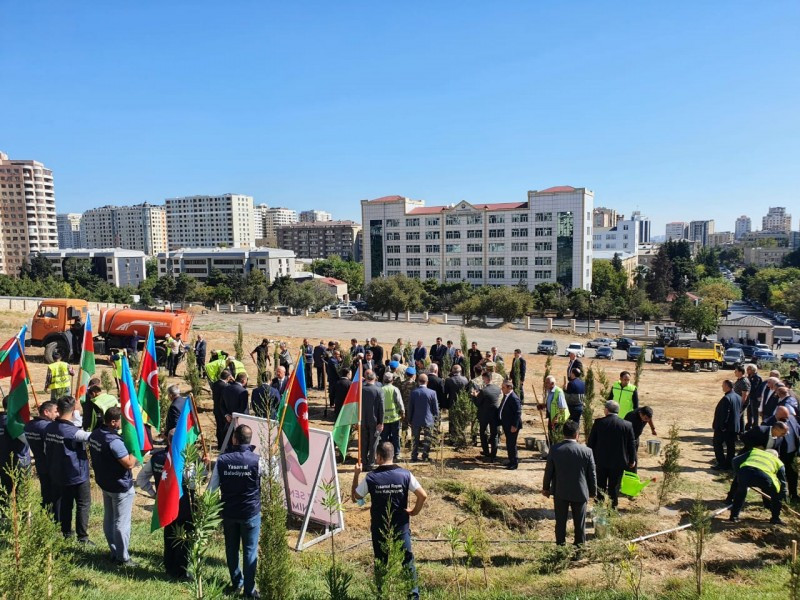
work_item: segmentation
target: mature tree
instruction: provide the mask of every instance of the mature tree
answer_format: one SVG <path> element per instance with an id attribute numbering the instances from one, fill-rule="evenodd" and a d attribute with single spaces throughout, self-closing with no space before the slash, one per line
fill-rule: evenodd
<path id="1" fill-rule="evenodd" d="M 153 293 L 162 300 L 169 300 L 173 297 L 175 290 L 175 279 L 169 275 L 160 277 L 153 288 Z"/>
<path id="2" fill-rule="evenodd" d="M 145 264 L 146 272 L 146 279 L 158 278 L 158 257 L 152 257 L 147 259 Z"/>
<path id="3" fill-rule="evenodd" d="M 592 310 L 592 294 L 587 290 L 577 288 L 572 290 L 571 290 L 568 296 L 570 307 L 575 318 L 590 318 Z"/>
<path id="4" fill-rule="evenodd" d="M 665 302 L 671 288 L 673 272 L 673 264 L 664 245 L 662 245 L 657 252 L 647 279 L 646 288 L 650 299 L 656 302 Z"/>
<path id="5" fill-rule="evenodd" d="M 172 297 L 173 300 L 185 303 L 189 300 L 194 299 L 194 295 L 198 286 L 198 281 L 193 277 L 185 273 L 180 273 L 175 281 L 175 286 Z"/>
<path id="6" fill-rule="evenodd" d="M 614 268 L 612 261 L 604 260 L 595 260 L 592 264 L 592 294 L 599 297 L 607 293 L 614 295 L 621 295 L 625 293 L 628 283 L 627 275 L 624 270 L 618 270 Z"/>
<path id="7" fill-rule="evenodd" d="M 308 280 L 301 283 L 294 282 L 283 290 L 283 302 L 294 309 L 299 310 L 305 310 L 309 309 L 318 310 L 325 306 L 336 302 L 336 297 L 330 290 L 327 285 L 317 280 Z"/>
<path id="8" fill-rule="evenodd" d="M 486 314 L 492 314 L 503 319 L 504 322 L 510 322 L 515 319 L 523 317 L 531 311 L 533 307 L 533 299 L 530 293 L 514 288 L 494 288 L 481 299 L 484 307 L 482 311 Z"/>
<path id="9" fill-rule="evenodd" d="M 725 279 L 718 277 L 702 279 L 698 284 L 697 289 L 697 293 L 701 298 L 703 303 L 712 307 L 718 316 L 727 306 L 730 301 L 741 299 L 741 290 L 736 286 Z"/>
<path id="10" fill-rule="evenodd" d="M 800 268 L 800 248 L 798 248 L 783 257 L 782 264 L 785 267 L 789 267 Z"/>
<path id="11" fill-rule="evenodd" d="M 32 279 L 44 279 L 54 275 L 54 270 L 51 261 L 41 254 L 36 253 L 30 255 L 27 261 L 23 262 L 20 271 L 20 276 Z"/>
<path id="12" fill-rule="evenodd" d="M 483 304 L 477 294 L 463 300 L 454 306 L 453 311 L 456 314 L 462 316 L 465 321 L 470 321 L 473 317 L 480 316 Z"/>
<path id="13" fill-rule="evenodd" d="M 720 264 L 732 269 L 743 263 L 743 249 L 739 246 L 727 246 L 719 250 L 719 260 Z"/>
<path id="14" fill-rule="evenodd" d="M 560 301 L 561 297 L 565 295 L 563 287 L 558 283 L 549 283 L 541 283 L 536 286 L 533 291 L 534 307 L 544 316 L 546 310 L 557 310 L 563 307 Z"/>
<path id="15" fill-rule="evenodd" d="M 419 280 L 406 277 L 405 275 L 396 275 L 386 278 L 373 279 L 365 289 L 365 296 L 368 303 L 373 309 L 381 313 L 394 313 L 395 320 L 398 320 L 400 312 L 421 310 L 422 306 L 421 298 L 424 294 L 424 290 Z"/>
<path id="16" fill-rule="evenodd" d="M 620 273 L 624 271 L 624 266 L 620 254 L 615 252 L 615 253 L 611 261 L 611 265 L 615 272 Z"/>
<path id="17" fill-rule="evenodd" d="M 671 319 L 679 323 L 683 323 L 685 313 L 693 306 L 688 296 L 684 293 L 678 295 L 672 303 L 670 303 L 669 310 L 669 314 Z"/>
<path id="18" fill-rule="evenodd" d="M 699 341 L 705 336 L 716 333 L 718 325 L 718 317 L 713 308 L 706 304 L 701 304 L 689 307 L 685 312 L 683 316 L 683 325 L 686 327 L 695 331 Z"/>
<path id="19" fill-rule="evenodd" d="M 320 259 L 312 261 L 311 270 L 314 274 L 340 279 L 348 284 L 348 295 L 351 297 L 356 297 L 364 293 L 364 269 L 363 264 L 352 260 L 344 260 L 335 254 L 326 259 Z"/>

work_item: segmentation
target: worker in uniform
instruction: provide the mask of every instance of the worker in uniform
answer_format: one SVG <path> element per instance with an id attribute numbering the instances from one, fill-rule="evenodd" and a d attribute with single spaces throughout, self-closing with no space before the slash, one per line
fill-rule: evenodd
<path id="1" fill-rule="evenodd" d="M 233 357 L 229 357 L 227 360 L 227 367 L 235 378 L 242 373 L 247 373 L 244 364 L 240 361 Z"/>
<path id="2" fill-rule="evenodd" d="M 639 401 L 637 387 L 630 382 L 631 378 L 631 374 L 627 371 L 620 372 L 620 380 L 614 383 L 607 399 L 613 400 L 619 404 L 620 409 L 619 414 L 623 416 L 639 408 Z"/>
<path id="3" fill-rule="evenodd" d="M 104 415 L 109 408 L 121 406 L 118 399 L 114 396 L 105 392 L 99 385 L 93 385 L 88 388 L 85 401 L 83 407 L 83 413 L 82 428 L 90 432 L 103 425 L 104 421 Z"/>
<path id="4" fill-rule="evenodd" d="M 114 378 L 118 393 L 120 390 L 120 382 L 122 378 L 122 359 L 126 354 L 124 349 L 113 348 L 109 357 L 110 361 L 112 364 L 114 374 Z"/>
<path id="5" fill-rule="evenodd" d="M 134 496 L 133 481 L 131 469 L 136 465 L 136 458 L 130 454 L 118 432 L 121 425 L 121 409 L 113 405 L 104 414 L 103 424 L 94 429 L 89 438 L 89 448 L 96 481 L 102 492 L 104 507 L 103 529 L 114 563 L 128 567 L 137 566 L 131 559 L 128 551 L 131 531 L 131 518 Z"/>
<path id="6" fill-rule="evenodd" d="M 179 527 L 189 532 L 193 529 L 192 510 L 196 488 L 193 484 L 192 468 L 187 462 L 183 476 L 183 485 L 184 493 L 180 499 L 177 519 L 163 528 L 164 542 L 164 564 L 167 574 L 176 579 L 185 581 L 191 579 L 188 569 L 189 561 L 189 546 L 178 538 Z M 145 491 L 151 498 L 155 498 L 161 481 L 165 463 L 169 454 L 174 433 L 172 429 L 167 436 L 167 446 L 163 449 L 151 453 L 150 460 L 144 463 L 136 478 L 136 486 Z"/>
<path id="7" fill-rule="evenodd" d="M 371 499 L 370 513 L 371 523 L 371 534 L 375 561 L 385 563 L 387 559 L 387 533 L 402 541 L 405 554 L 403 564 L 409 571 L 415 583 L 409 597 L 419 598 L 419 593 L 416 583 L 416 572 L 411 544 L 410 517 L 418 515 L 421 511 L 427 498 L 427 494 L 413 475 L 407 470 L 393 463 L 394 448 L 390 442 L 384 442 L 378 445 L 376 453 L 377 468 L 368 473 L 364 481 L 359 482 L 362 467 L 361 463 L 356 463 L 350 498 L 357 503 L 369 494 Z M 412 510 L 407 509 L 409 492 L 416 496 L 416 503 Z M 387 524 L 387 512 L 390 520 Z"/>
<path id="8" fill-rule="evenodd" d="M 28 443 L 35 462 L 36 471 L 39 479 L 42 502 L 42 506 L 49 511 L 53 512 L 53 497 L 48 462 L 45 456 L 45 431 L 47 427 L 57 416 L 56 402 L 46 401 L 39 406 L 39 416 L 35 417 L 24 426 L 25 437 Z"/>
<path id="9" fill-rule="evenodd" d="M 405 409 L 400 391 L 394 384 L 395 378 L 392 373 L 385 373 L 383 379 L 384 383 L 382 389 L 384 408 L 383 429 L 380 433 L 380 442 L 386 442 L 387 441 L 391 443 L 394 449 L 393 460 L 399 459 L 400 453 L 400 422 L 405 412 Z"/>
<path id="10" fill-rule="evenodd" d="M 568 406 L 565 393 L 560 387 L 556 385 L 556 377 L 551 375 L 545 378 L 545 386 L 546 390 L 544 403 L 537 406 L 537 408 L 545 410 L 548 421 L 548 427 L 550 431 L 554 430 L 556 426 L 560 426 L 568 419 Z"/>
<path id="11" fill-rule="evenodd" d="M 218 380 L 220 373 L 224 367 L 220 365 L 219 352 L 211 349 L 209 362 L 205 366 L 205 375 L 211 385 Z"/>
<path id="12" fill-rule="evenodd" d="M 16 438 L 12 437 L 7 428 L 8 421 L 7 406 L 8 400 L 6 396 L 2 401 L 4 411 L 0 416 L 0 481 L 6 493 L 7 498 L 14 486 L 12 478 L 9 471 L 18 468 L 23 471 L 28 472 L 31 463 L 29 446 L 24 433 Z"/>
<path id="13" fill-rule="evenodd" d="M 45 382 L 45 390 L 50 392 L 51 397 L 51 401 L 56 401 L 61 397 L 70 394 L 70 387 L 71 377 L 74 373 L 70 366 L 62 360 L 61 352 L 55 351 L 53 355 L 54 362 L 48 365 L 48 369 Z"/>
<path id="14" fill-rule="evenodd" d="M 258 545 L 261 523 L 261 496 L 260 457 L 254 452 L 255 446 L 251 445 L 252 429 L 245 425 L 239 425 L 233 432 L 230 451 L 220 455 L 215 465 L 209 485 L 209 490 L 220 489 L 222 504 L 222 521 L 226 552 L 226 560 L 231 580 L 229 591 L 234 593 L 243 588 L 245 597 L 260 597 L 255 588 L 255 581 L 258 553 Z M 240 545 L 243 553 L 243 564 L 240 569 L 239 560 Z"/>
<path id="15" fill-rule="evenodd" d="M 733 522 L 738 522 L 740 512 L 744 504 L 749 487 L 758 488 L 770 497 L 771 524 L 783 524 L 780 518 L 782 502 L 786 495 L 787 486 L 785 475 L 785 468 L 779 457 L 777 449 L 763 450 L 753 447 L 749 452 L 740 455 L 734 458 L 733 465 L 736 474 L 726 500 L 726 504 L 733 502 L 729 520 Z"/>
<path id="16" fill-rule="evenodd" d="M 70 396 L 63 396 L 57 402 L 58 417 L 45 428 L 45 449 L 51 480 L 54 503 L 54 519 L 61 524 L 61 530 L 66 539 L 73 536 L 72 517 L 73 505 L 77 506 L 75 532 L 80 543 L 91 544 L 88 535 L 88 525 L 91 502 L 91 491 L 89 477 L 89 464 L 85 444 L 91 435 L 73 423 L 72 419 L 76 400 Z"/>

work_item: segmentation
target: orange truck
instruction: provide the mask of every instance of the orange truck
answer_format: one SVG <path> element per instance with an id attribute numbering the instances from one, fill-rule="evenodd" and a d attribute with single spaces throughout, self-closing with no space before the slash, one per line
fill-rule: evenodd
<path id="1" fill-rule="evenodd" d="M 98 354 L 107 354 L 111 348 L 127 347 L 130 339 L 137 332 L 143 345 L 145 343 L 149 326 L 153 325 L 156 341 L 156 351 L 159 364 L 163 364 L 166 357 L 166 349 L 163 342 L 168 333 L 174 338 L 180 333 L 183 340 L 187 341 L 193 318 L 192 315 L 184 311 L 154 311 L 125 308 L 101 309 L 99 322 L 93 322 L 95 351 Z M 46 363 L 53 363 L 53 353 L 58 350 L 62 357 L 78 357 L 81 348 L 76 348 L 70 328 L 76 317 L 80 317 L 81 322 L 85 323 L 88 312 L 88 302 L 80 299 L 48 299 L 41 302 L 32 320 L 29 342 L 32 346 L 45 348 L 44 359 Z"/>

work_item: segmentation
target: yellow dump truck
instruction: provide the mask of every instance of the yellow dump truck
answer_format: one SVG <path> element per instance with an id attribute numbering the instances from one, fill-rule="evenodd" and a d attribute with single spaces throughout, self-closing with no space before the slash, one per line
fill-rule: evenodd
<path id="1" fill-rule="evenodd" d="M 723 348 L 721 344 L 713 342 L 685 341 L 678 344 L 665 346 L 665 358 L 671 362 L 673 369 L 682 371 L 689 370 L 693 372 L 698 372 L 702 369 L 716 371 L 721 367 L 723 360 Z"/>

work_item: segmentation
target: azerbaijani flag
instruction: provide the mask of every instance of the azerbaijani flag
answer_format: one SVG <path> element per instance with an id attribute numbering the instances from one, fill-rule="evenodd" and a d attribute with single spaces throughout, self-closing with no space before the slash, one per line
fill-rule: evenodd
<path id="1" fill-rule="evenodd" d="M 296 367 L 292 374 L 281 402 L 280 412 L 284 415 L 282 430 L 297 456 L 298 461 L 302 466 L 309 457 L 309 435 L 308 404 L 307 400 L 304 364 L 304 356 L 300 354 Z"/>
<path id="2" fill-rule="evenodd" d="M 180 499 L 183 495 L 183 475 L 185 464 L 185 449 L 196 437 L 196 426 L 191 398 L 187 398 L 180 415 L 170 444 L 158 487 L 151 523 L 151 531 L 167 526 L 176 520 L 178 516 Z"/>
<path id="3" fill-rule="evenodd" d="M 10 392 L 6 395 L 7 407 L 7 421 L 6 428 L 10 436 L 15 439 L 24 433 L 24 426 L 30 419 L 30 414 L 25 359 L 24 354 L 20 351 L 21 345 L 20 339 L 24 340 L 26 327 L 23 327 L 19 334 L 4 344 L 0 350 L 0 378 L 11 376 Z"/>
<path id="4" fill-rule="evenodd" d="M 347 448 L 349 443 L 349 439 L 352 425 L 356 425 L 360 426 L 360 412 L 362 383 L 361 368 L 359 367 L 349 388 L 345 399 L 341 408 L 333 429 L 332 434 L 334 442 L 339 448 L 342 453 L 344 459 L 346 459 Z"/>
<path id="5" fill-rule="evenodd" d="M 150 325 L 141 365 L 141 376 L 138 389 L 138 401 L 147 416 L 147 421 L 158 430 L 161 422 L 160 415 L 160 405 L 159 398 L 160 394 L 157 361 L 153 327 Z"/>
<path id="6" fill-rule="evenodd" d="M 120 381 L 120 401 L 122 413 L 122 437 L 127 450 L 141 463 L 143 459 L 143 454 L 152 449 L 152 445 L 149 438 L 145 433 L 142 413 L 136 396 L 127 356 L 122 356 L 122 377 Z"/>
<path id="7" fill-rule="evenodd" d="M 81 353 L 80 368 L 80 377 L 76 394 L 77 400 L 82 404 L 85 402 L 89 380 L 95 375 L 96 369 L 92 327 L 90 315 L 87 313 L 83 337 L 83 345 Z"/>

